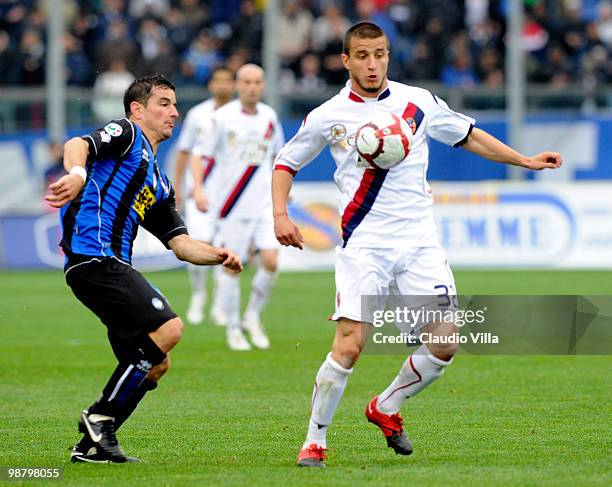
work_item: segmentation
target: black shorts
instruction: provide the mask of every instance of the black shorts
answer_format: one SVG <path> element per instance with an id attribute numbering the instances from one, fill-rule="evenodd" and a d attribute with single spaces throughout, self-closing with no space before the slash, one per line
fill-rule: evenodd
<path id="1" fill-rule="evenodd" d="M 69 262 L 66 267 L 66 281 L 77 298 L 87 307 L 96 314 L 108 329 L 108 336 L 116 356 L 120 358 L 124 349 L 135 338 L 142 334 L 154 331 L 167 321 L 177 316 L 163 295 L 132 267 L 113 258 L 100 258 L 92 257 L 85 260 L 79 255 L 81 262 Z"/>

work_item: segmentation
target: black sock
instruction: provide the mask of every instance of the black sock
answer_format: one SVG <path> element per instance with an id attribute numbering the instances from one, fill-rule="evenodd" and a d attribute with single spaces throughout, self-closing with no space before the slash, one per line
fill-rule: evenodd
<path id="1" fill-rule="evenodd" d="M 151 384 L 146 385 L 140 392 L 147 375 L 153 366 L 163 362 L 166 356 L 148 336 L 144 335 L 138 342 L 133 344 L 134 355 L 131 361 L 121 361 L 114 371 L 105 387 L 99 400 L 89 409 L 89 414 L 99 414 L 121 419 L 121 423 L 129 416 L 147 391 L 151 389 Z"/>
<path id="2" fill-rule="evenodd" d="M 115 417 L 115 430 L 118 430 L 121 425 L 128 419 L 147 392 L 154 390 L 157 386 L 157 382 L 145 378 L 138 389 L 136 389 L 130 397 L 122 410 Z"/>
<path id="3" fill-rule="evenodd" d="M 140 387 L 146 377 L 148 370 L 142 370 L 138 368 L 133 364 L 127 363 L 120 363 L 114 371 L 104 389 L 100 398 L 89 410 L 89 414 L 99 414 L 116 418 L 121 415 L 126 408 L 130 398 Z"/>

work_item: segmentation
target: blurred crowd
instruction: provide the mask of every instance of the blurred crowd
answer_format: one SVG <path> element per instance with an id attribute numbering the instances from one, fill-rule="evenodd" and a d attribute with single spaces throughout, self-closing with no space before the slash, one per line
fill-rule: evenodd
<path id="1" fill-rule="evenodd" d="M 346 75 L 339 58 L 343 33 L 353 22 L 369 19 L 379 24 L 390 37 L 392 62 L 389 77 L 398 80 L 437 80 L 449 86 L 483 85 L 496 87 L 504 83 L 504 67 L 506 18 L 509 0 L 280 0 L 281 15 L 275 20 L 276 40 L 282 60 L 284 89 L 311 93 L 313 89 L 344 83 Z M 235 69 L 247 61 L 261 63 L 264 0 L 63 0 L 67 83 L 74 86 L 93 86 L 100 98 L 121 93 L 134 77 L 153 72 L 165 74 L 178 85 L 199 85 L 206 83 L 213 67 L 223 62 Z M 528 76 L 530 81 L 560 86 L 588 79 L 597 83 L 612 82 L 612 0 L 525 0 L 526 14 L 522 43 L 528 54 Z M 0 85 L 34 86 L 43 84 L 45 77 L 46 34 L 49 2 L 44 0 L 0 0 Z"/>

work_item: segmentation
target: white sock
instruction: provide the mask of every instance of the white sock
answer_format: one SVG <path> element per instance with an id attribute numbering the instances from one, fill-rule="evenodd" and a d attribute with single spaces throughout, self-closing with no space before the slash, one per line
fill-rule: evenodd
<path id="1" fill-rule="evenodd" d="M 240 327 L 240 283 L 238 275 L 232 275 L 226 272 L 223 272 L 219 274 L 217 281 L 217 292 L 220 305 L 220 309 L 226 313 L 228 319 L 227 328 L 228 330 L 235 329 Z"/>
<path id="2" fill-rule="evenodd" d="M 405 400 L 416 394 L 440 376 L 442 375 L 446 366 L 450 365 L 452 359 L 447 362 L 437 358 L 431 354 L 425 345 L 421 345 L 403 364 L 398 374 L 385 391 L 380 394 L 377 404 L 378 410 L 384 414 L 396 414 Z"/>
<path id="3" fill-rule="evenodd" d="M 192 297 L 201 299 L 203 303 L 205 303 L 206 297 L 206 275 L 208 270 L 206 266 L 202 266 L 190 264 L 187 264 L 187 269 L 191 286 L 192 292 Z"/>
<path id="4" fill-rule="evenodd" d="M 315 382 L 313 393 L 311 415 L 309 423 L 308 431 L 304 447 L 308 447 L 310 444 L 314 443 L 322 447 L 326 448 L 326 435 L 327 429 L 332 420 L 347 383 L 349 375 L 352 373 L 353 369 L 346 369 L 333 360 L 330 352 L 318 371 Z"/>
<path id="5" fill-rule="evenodd" d="M 254 314 L 259 317 L 262 310 L 266 304 L 269 298 L 270 292 L 275 282 L 277 274 L 275 272 L 271 272 L 261 267 L 259 267 L 252 281 L 251 287 L 251 291 L 247 308 L 246 309 L 245 314 Z"/>

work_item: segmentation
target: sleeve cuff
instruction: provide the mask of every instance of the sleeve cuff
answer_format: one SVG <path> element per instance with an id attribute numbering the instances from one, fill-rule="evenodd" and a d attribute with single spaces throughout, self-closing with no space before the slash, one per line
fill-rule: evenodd
<path id="1" fill-rule="evenodd" d="M 87 162 L 91 162 L 97 155 L 97 148 L 93 139 L 90 135 L 86 135 L 81 138 L 86 141 L 88 144 L 88 153 Z"/>
<path id="2" fill-rule="evenodd" d="M 465 137 L 455 144 L 454 145 L 453 147 L 457 148 L 460 147 L 466 143 L 475 125 L 471 124 L 466 135 L 465 136 Z"/>
<path id="3" fill-rule="evenodd" d="M 170 249 L 169 245 L 169 241 L 173 238 L 180 235 L 187 234 L 188 234 L 188 230 L 187 230 L 186 226 L 181 226 L 172 230 L 161 237 L 161 239 L 167 249 Z"/>
<path id="4" fill-rule="evenodd" d="M 297 171 L 286 165 L 278 164 L 276 164 L 274 168 L 276 170 L 280 170 L 288 172 L 293 176 L 297 175 Z"/>

